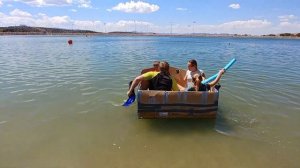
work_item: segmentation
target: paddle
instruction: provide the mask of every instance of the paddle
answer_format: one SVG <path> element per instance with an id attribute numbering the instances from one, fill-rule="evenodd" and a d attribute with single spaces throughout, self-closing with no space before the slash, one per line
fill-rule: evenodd
<path id="1" fill-rule="evenodd" d="M 133 103 L 134 103 L 134 102 L 136 98 L 134 91 L 133 92 L 123 104 L 122 106 L 128 107 L 129 106 Z M 129 84 L 129 89 L 132 83 L 132 81 L 130 81 Z"/>
<path id="2" fill-rule="evenodd" d="M 202 81 L 201 83 L 204 84 L 208 83 L 214 80 L 218 75 L 218 73 Z M 234 57 L 224 68 L 226 72 L 227 70 L 228 69 L 236 62 L 236 60 Z"/>

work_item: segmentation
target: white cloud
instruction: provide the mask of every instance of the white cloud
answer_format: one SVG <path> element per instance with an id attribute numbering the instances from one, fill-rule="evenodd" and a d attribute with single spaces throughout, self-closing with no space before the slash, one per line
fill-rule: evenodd
<path id="1" fill-rule="evenodd" d="M 68 28 L 71 22 L 70 18 L 67 16 L 58 16 L 50 17 L 45 14 L 39 13 L 36 18 L 31 18 L 33 19 L 33 23 L 31 24 L 27 24 L 25 25 L 32 26 L 49 27 L 67 28 Z"/>
<path id="2" fill-rule="evenodd" d="M 89 0 L 78 0 L 78 5 L 79 3 L 78 7 L 83 8 L 91 8 L 92 6 L 91 5 L 91 1 Z"/>
<path id="3" fill-rule="evenodd" d="M 242 34 L 261 34 L 270 33 L 269 31 L 270 27 L 271 29 L 272 23 L 266 20 L 258 20 L 250 19 L 252 20 L 238 21 L 234 21 L 221 24 L 216 26 L 217 31 L 221 33 Z"/>
<path id="4" fill-rule="evenodd" d="M 299 33 L 300 27 L 300 23 L 297 16 L 293 15 L 283 15 L 278 17 L 280 22 L 279 27 L 278 29 L 280 30 L 284 30 L 284 32 Z"/>
<path id="5" fill-rule="evenodd" d="M 36 14 L 38 15 L 33 15 L 27 12 L 19 10 L 14 10 L 9 14 L 11 15 L 7 15 L 5 14 L 0 12 L 0 25 L 3 26 L 23 25 L 39 27 L 52 27 L 70 29 L 81 29 L 98 31 L 102 31 L 104 26 L 102 22 L 100 21 L 84 20 L 73 20 L 68 16 L 55 16 L 51 17 L 46 14 L 42 13 Z"/>
<path id="6" fill-rule="evenodd" d="M 74 27 L 72 28 L 76 29 L 89 30 L 98 31 L 102 31 L 104 26 L 103 27 L 103 23 L 101 21 L 97 21 L 83 20 L 73 20 L 72 23 Z"/>
<path id="7" fill-rule="evenodd" d="M 3 4 L 4 3 L 0 0 L 0 8 Z"/>
<path id="8" fill-rule="evenodd" d="M 18 9 L 14 9 L 14 10 L 10 12 L 11 17 L 12 16 L 21 17 L 29 17 L 33 16 L 29 13 Z"/>
<path id="9" fill-rule="evenodd" d="M 297 17 L 293 15 L 285 15 L 277 17 L 279 18 L 280 22 L 289 22 L 294 20 L 298 18 Z"/>
<path id="10" fill-rule="evenodd" d="M 15 0 L 13 1 L 21 2 L 27 4 L 31 6 L 39 7 L 50 6 L 63 6 L 76 5 L 80 8 L 92 8 L 91 1 L 89 0 Z"/>
<path id="11" fill-rule="evenodd" d="M 229 7 L 233 9 L 239 9 L 240 7 L 240 5 L 238 4 L 231 4 L 227 7 Z"/>
<path id="12" fill-rule="evenodd" d="M 20 2 L 33 6 L 41 7 L 44 6 L 61 6 L 70 5 L 74 2 L 71 0 L 14 0 Z"/>
<path id="13" fill-rule="evenodd" d="M 266 20 L 255 20 L 251 19 L 253 20 L 237 21 L 225 22 L 225 23 L 213 25 L 202 25 L 198 24 L 194 26 L 186 25 L 173 25 L 172 30 L 173 33 L 219 33 L 240 34 L 259 34 L 270 33 L 270 29 L 272 25 L 272 23 Z M 170 31 L 170 26 L 168 26 L 164 28 L 164 32 L 169 33 Z"/>
<path id="14" fill-rule="evenodd" d="M 222 27 L 220 28 L 229 29 L 254 29 L 267 27 L 271 25 L 271 22 L 270 22 L 266 20 L 257 20 L 251 19 L 253 20 L 241 21 L 235 21 L 224 23 L 218 26 Z"/>
<path id="15" fill-rule="evenodd" d="M 13 5 L 11 4 L 7 4 L 7 7 L 13 7 Z"/>
<path id="16" fill-rule="evenodd" d="M 151 23 L 142 21 L 129 21 L 121 20 L 117 22 L 116 21 L 115 25 L 120 26 L 145 26 L 152 25 Z"/>
<path id="17" fill-rule="evenodd" d="M 77 12 L 77 10 L 75 9 L 70 9 L 71 12 Z"/>
<path id="18" fill-rule="evenodd" d="M 119 3 L 119 4 L 110 9 L 108 9 L 108 11 L 115 10 L 124 12 L 129 13 L 151 13 L 156 11 L 159 10 L 159 6 L 154 4 L 150 4 L 145 2 L 140 1 L 134 2 L 135 1 L 132 1 L 124 3 Z"/>
<path id="19" fill-rule="evenodd" d="M 176 10 L 181 11 L 187 11 L 187 8 L 176 8 Z"/>
<path id="20" fill-rule="evenodd" d="M 50 22 L 51 23 L 60 25 L 58 24 L 64 24 L 69 22 L 69 17 L 67 16 L 55 16 L 53 17 L 49 17 L 47 18 Z"/>
<path id="21" fill-rule="evenodd" d="M 293 23 L 285 22 L 281 22 L 280 24 L 280 28 L 281 27 L 287 32 L 293 32 L 297 33 L 295 32 L 299 33 L 300 27 L 300 23 Z"/>
<path id="22" fill-rule="evenodd" d="M 120 20 L 120 21 L 108 23 L 107 22 L 105 28 L 108 32 L 117 31 L 124 31 L 131 32 L 135 31 L 140 32 L 146 32 L 153 31 L 155 30 L 153 29 L 157 27 L 153 24 L 149 22 L 142 21 L 126 20 Z"/>

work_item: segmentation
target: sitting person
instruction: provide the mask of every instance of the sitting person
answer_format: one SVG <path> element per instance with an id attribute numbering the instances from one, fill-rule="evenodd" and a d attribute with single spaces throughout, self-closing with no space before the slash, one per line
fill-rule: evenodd
<path id="1" fill-rule="evenodd" d="M 203 84 L 201 83 L 203 78 L 200 76 L 196 74 L 193 78 L 193 81 L 195 86 L 189 89 L 188 91 L 208 91 L 218 83 L 222 76 L 225 72 L 224 68 L 223 70 L 222 68 L 219 72 L 217 77 L 216 78 L 216 79 L 209 83 Z"/>
<path id="2" fill-rule="evenodd" d="M 169 70 L 169 66 L 168 62 L 160 62 L 159 65 L 159 72 L 152 71 L 148 72 L 145 73 L 137 77 L 133 80 L 132 84 L 129 89 L 127 93 L 128 97 L 129 96 L 134 93 L 133 92 L 135 88 L 140 82 L 144 80 L 148 80 L 149 82 L 149 90 L 156 90 L 175 91 L 179 91 L 176 80 L 170 76 Z"/>
<path id="3" fill-rule="evenodd" d="M 151 71 L 159 72 L 159 67 L 160 61 L 154 61 L 153 63 L 153 67 L 145 69 L 143 69 L 141 73 L 143 74 L 144 73 Z"/>
<path id="4" fill-rule="evenodd" d="M 159 72 L 159 67 L 160 61 L 154 61 L 153 63 L 153 67 L 154 71 Z"/>
<path id="5" fill-rule="evenodd" d="M 197 66 L 197 61 L 193 59 L 191 60 L 189 60 L 187 64 L 188 68 L 187 72 L 186 70 L 186 76 L 185 74 L 184 80 L 186 83 L 186 90 L 190 89 L 190 88 L 194 87 L 194 85 L 192 81 L 193 76 L 197 75 L 202 77 L 202 81 L 203 80 L 205 79 L 205 75 L 203 70 L 199 70 Z"/>

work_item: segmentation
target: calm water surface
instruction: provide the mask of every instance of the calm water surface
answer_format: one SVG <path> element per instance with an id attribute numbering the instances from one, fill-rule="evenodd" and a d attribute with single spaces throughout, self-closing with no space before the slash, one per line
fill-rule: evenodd
<path id="1" fill-rule="evenodd" d="M 68 37 L 44 36 L 1 36 L 0 41 L 0 167 L 79 167 L 223 167 L 300 167 L 300 76 L 300 40 L 270 39 L 208 38 L 146 37 L 72 37 L 75 45 L 67 46 Z M 127 83 L 145 67 L 151 65 L 153 60 L 168 60 L 172 66 L 185 68 L 188 60 L 194 58 L 198 60 L 200 68 L 209 76 L 215 73 L 234 56 L 238 62 L 225 74 L 221 81 L 222 86 L 220 94 L 218 116 L 216 120 L 138 120 L 136 113 L 136 104 L 128 108 L 120 107 L 126 97 Z"/>

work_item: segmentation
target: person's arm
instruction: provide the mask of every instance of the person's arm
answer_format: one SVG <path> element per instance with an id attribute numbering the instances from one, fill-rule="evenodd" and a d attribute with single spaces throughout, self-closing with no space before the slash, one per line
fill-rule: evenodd
<path id="1" fill-rule="evenodd" d="M 177 87 L 179 88 L 179 91 L 185 91 L 185 87 L 184 87 L 177 83 Z"/>
<path id="2" fill-rule="evenodd" d="M 136 86 L 143 80 L 148 80 L 152 79 L 155 75 L 157 75 L 158 72 L 157 72 L 149 71 L 151 72 L 147 72 L 135 78 L 132 83 L 127 93 L 128 96 L 130 96 L 133 92 Z"/>
<path id="3" fill-rule="evenodd" d="M 186 74 L 183 80 L 185 85 L 185 86 L 182 87 L 187 87 L 187 74 Z"/>
<path id="4" fill-rule="evenodd" d="M 206 78 L 206 76 L 204 72 L 202 74 L 202 80 L 205 80 Z"/>
<path id="5" fill-rule="evenodd" d="M 136 86 L 143 80 L 144 80 L 144 76 L 143 75 L 139 75 L 141 76 L 136 77 L 133 81 L 128 91 L 127 90 L 127 95 L 130 96 L 133 92 Z"/>
<path id="6" fill-rule="evenodd" d="M 200 75 L 202 76 L 202 80 L 205 80 L 206 78 L 206 76 L 203 70 L 200 70 L 201 74 Z"/>
<path id="7" fill-rule="evenodd" d="M 181 85 L 177 84 L 177 81 L 173 78 L 171 78 L 172 80 L 172 91 L 180 91 L 179 86 Z"/>
<path id="8" fill-rule="evenodd" d="M 208 84 L 211 88 L 212 87 L 218 83 L 222 76 L 225 72 L 225 70 L 223 69 L 221 69 L 218 74 L 217 78 L 213 81 Z"/>

